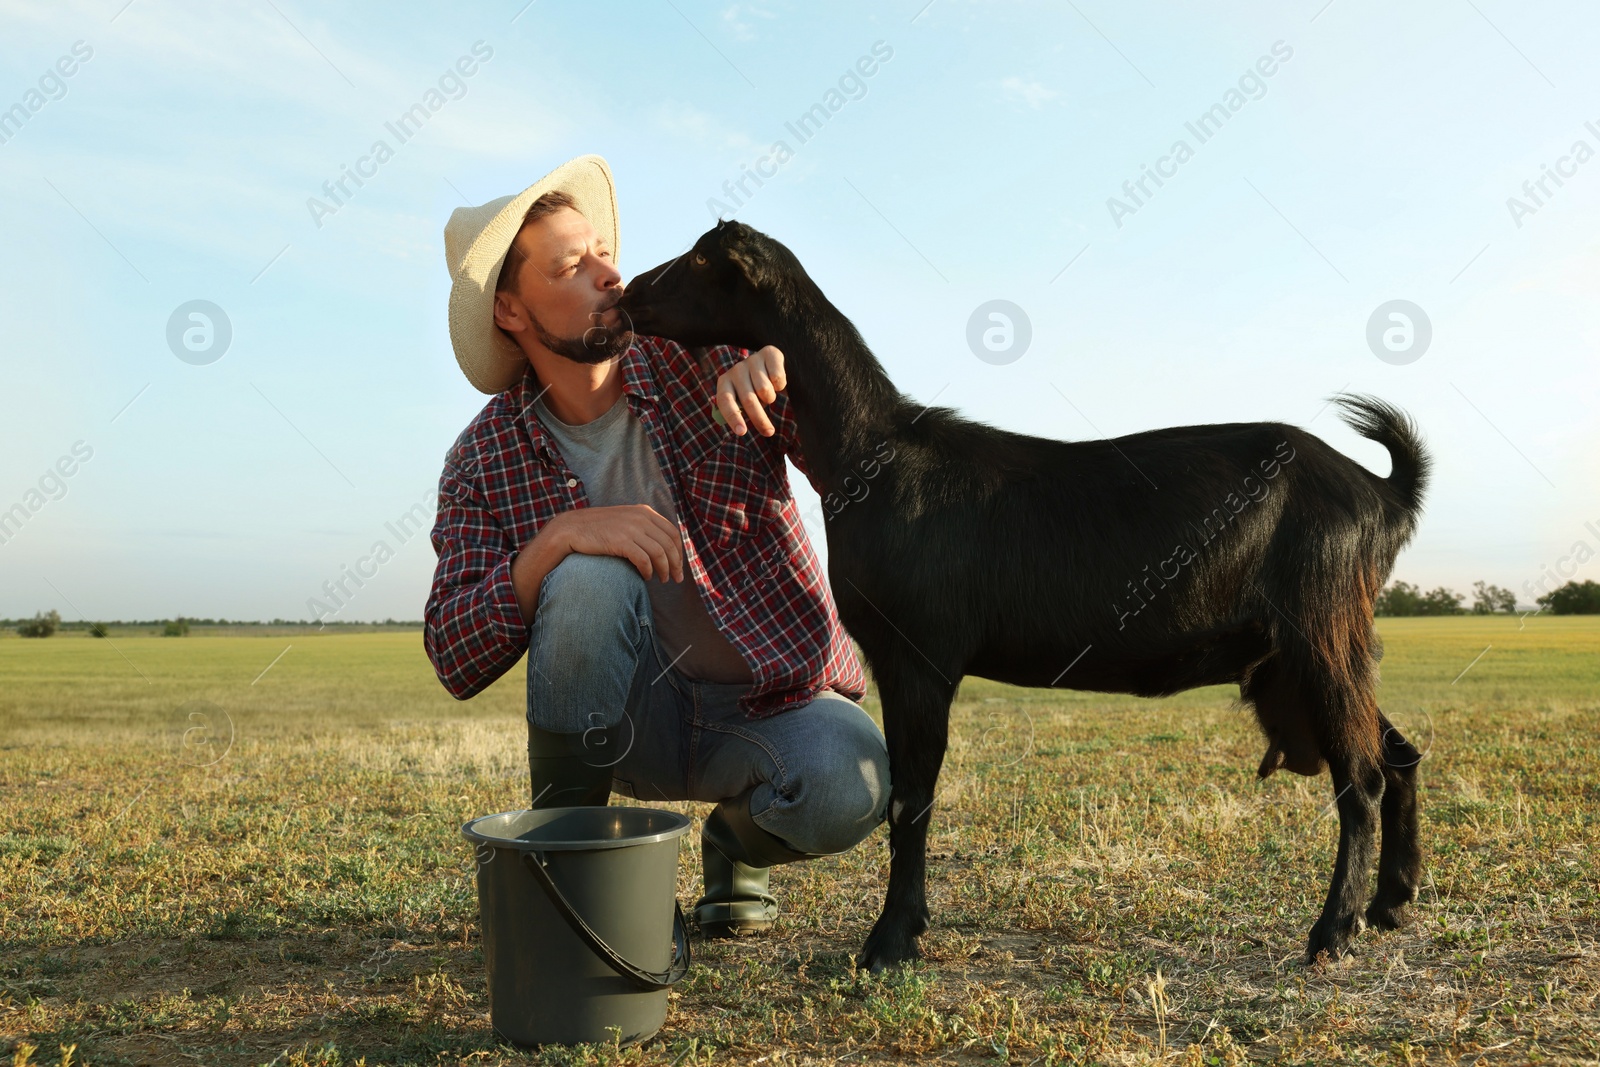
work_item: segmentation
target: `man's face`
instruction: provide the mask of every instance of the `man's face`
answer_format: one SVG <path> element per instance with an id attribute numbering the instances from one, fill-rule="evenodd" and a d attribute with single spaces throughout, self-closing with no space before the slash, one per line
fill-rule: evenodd
<path id="1" fill-rule="evenodd" d="M 623 294 L 622 278 L 612 264 L 612 250 L 581 213 L 569 208 L 563 208 L 523 226 L 512 245 L 503 270 L 517 269 L 514 286 L 495 295 L 495 323 L 526 347 L 532 342 L 575 362 L 596 364 L 625 354 L 633 337 L 626 317 L 614 307 Z"/>

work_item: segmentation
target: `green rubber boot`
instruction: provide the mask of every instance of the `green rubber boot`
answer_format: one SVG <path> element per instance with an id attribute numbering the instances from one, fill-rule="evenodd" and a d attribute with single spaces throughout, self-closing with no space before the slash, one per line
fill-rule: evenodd
<path id="1" fill-rule="evenodd" d="M 594 765 L 601 760 L 586 742 L 595 740 L 594 733 L 561 734 L 539 728 L 530 722 L 528 750 L 530 775 L 530 810 L 569 806 L 606 806 L 611 795 L 612 767 Z M 608 746 L 600 751 L 611 751 Z"/>
<path id="2" fill-rule="evenodd" d="M 704 891 L 693 907 L 693 915 L 705 938 L 736 937 L 767 930 L 778 915 L 778 904 L 769 891 L 769 872 L 772 865 L 814 858 L 813 854 L 796 851 L 755 823 L 748 807 L 754 787 L 717 805 L 704 821 L 701 837 Z"/>

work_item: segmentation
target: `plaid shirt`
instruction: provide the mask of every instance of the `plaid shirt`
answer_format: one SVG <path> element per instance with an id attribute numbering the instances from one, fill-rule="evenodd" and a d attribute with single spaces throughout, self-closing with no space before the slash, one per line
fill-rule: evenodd
<path id="1" fill-rule="evenodd" d="M 807 702 L 825 687 L 858 701 L 866 689 L 862 668 L 839 622 L 832 597 L 791 495 L 783 457 L 807 471 L 785 394 L 768 410 L 777 433 L 736 435 L 712 418 L 716 378 L 750 353 L 725 345 L 691 351 L 661 338 L 638 335 L 620 363 L 625 400 L 646 430 L 674 501 L 685 550 L 685 567 L 719 629 L 749 662 L 755 681 L 740 703 L 749 718 L 768 717 Z M 510 575 L 512 558 L 554 515 L 588 505 L 583 485 L 566 465 L 533 409 L 541 388 L 531 365 L 518 385 L 494 397 L 464 430 L 447 454 L 439 485 L 437 519 L 430 535 L 439 561 L 425 609 L 424 647 L 444 687 L 459 700 L 482 691 L 513 666 L 528 648 L 531 627 L 523 622 Z"/>

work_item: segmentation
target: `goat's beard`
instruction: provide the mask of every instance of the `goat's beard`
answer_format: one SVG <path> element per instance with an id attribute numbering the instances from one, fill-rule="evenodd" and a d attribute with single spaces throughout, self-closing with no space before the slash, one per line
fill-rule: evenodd
<path id="1" fill-rule="evenodd" d="M 536 337 L 543 346 L 552 352 L 577 363 L 588 365 L 600 364 L 620 357 L 627 352 L 633 340 L 633 331 L 628 328 L 614 328 L 597 323 L 588 328 L 580 338 L 560 338 L 546 329 L 530 309 L 529 316 Z"/>

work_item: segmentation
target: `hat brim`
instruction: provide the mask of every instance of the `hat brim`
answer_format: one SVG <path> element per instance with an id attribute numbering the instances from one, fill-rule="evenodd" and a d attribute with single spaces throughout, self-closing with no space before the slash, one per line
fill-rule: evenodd
<path id="1" fill-rule="evenodd" d="M 469 381 L 485 394 L 497 394 L 519 383 L 529 364 L 522 350 L 494 325 L 493 314 L 495 289 L 504 261 L 529 207 L 541 196 L 555 189 L 568 194 L 596 232 L 609 242 L 613 264 L 619 260 L 620 235 L 613 177 L 605 160 L 597 155 L 585 155 L 567 162 L 506 202 L 472 240 L 453 276 L 448 312 L 450 338 L 458 362 Z"/>

